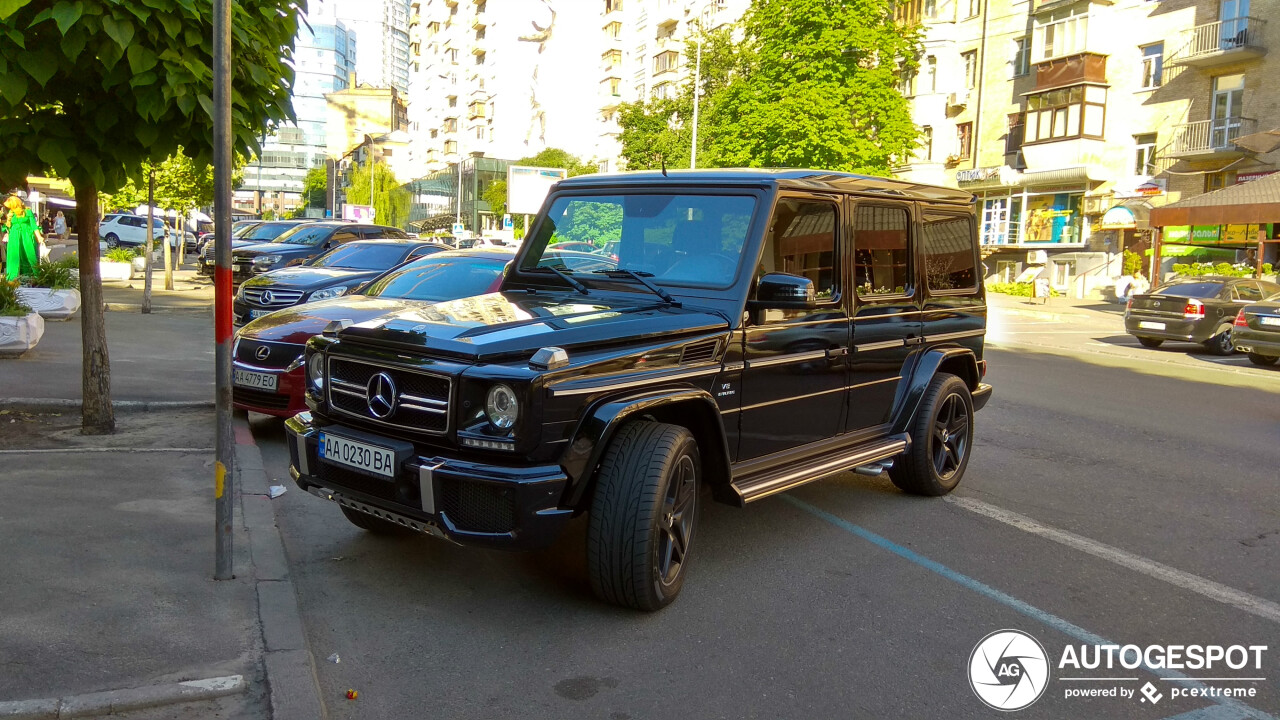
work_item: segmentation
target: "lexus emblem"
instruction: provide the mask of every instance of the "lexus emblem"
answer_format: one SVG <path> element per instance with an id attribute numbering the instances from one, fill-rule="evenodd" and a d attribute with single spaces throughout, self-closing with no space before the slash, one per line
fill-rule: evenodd
<path id="1" fill-rule="evenodd" d="M 261 297 L 263 304 L 270 304 L 273 302 L 274 298 L 272 291 L 267 290 L 262 293 Z"/>
<path id="2" fill-rule="evenodd" d="M 386 418 L 394 412 L 397 395 L 396 387 L 391 377 L 385 373 L 378 373 L 369 380 L 366 389 L 367 406 L 371 414 L 377 418 Z"/>
<path id="3" fill-rule="evenodd" d="M 263 345 L 265 346 L 259 346 L 255 352 L 255 357 L 259 360 L 266 360 L 270 354 L 270 347 Z"/>

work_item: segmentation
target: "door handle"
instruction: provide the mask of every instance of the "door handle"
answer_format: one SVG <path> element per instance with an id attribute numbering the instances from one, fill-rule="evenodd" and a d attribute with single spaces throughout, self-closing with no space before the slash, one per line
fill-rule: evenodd
<path id="1" fill-rule="evenodd" d="M 850 353 L 848 347 L 837 347 L 833 348 L 829 348 L 826 352 L 827 359 L 834 359 L 846 356 Z"/>

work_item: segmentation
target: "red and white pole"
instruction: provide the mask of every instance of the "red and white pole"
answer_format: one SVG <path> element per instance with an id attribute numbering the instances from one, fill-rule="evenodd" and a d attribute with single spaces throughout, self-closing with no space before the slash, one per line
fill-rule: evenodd
<path id="1" fill-rule="evenodd" d="M 226 580 L 234 577 L 232 555 L 234 506 L 236 495 L 235 443 L 232 425 L 232 373 L 231 368 L 232 326 L 231 215 L 232 177 L 230 60 L 231 56 L 231 0 L 213 0 L 213 105 L 214 206 L 215 290 L 215 396 L 216 430 L 215 481 L 216 520 L 215 579 Z"/>

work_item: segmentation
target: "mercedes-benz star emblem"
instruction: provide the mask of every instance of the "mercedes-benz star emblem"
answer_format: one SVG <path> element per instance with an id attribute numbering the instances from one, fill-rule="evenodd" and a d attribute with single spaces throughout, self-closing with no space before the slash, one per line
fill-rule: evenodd
<path id="1" fill-rule="evenodd" d="M 270 354 L 270 348 L 264 345 L 257 348 L 255 352 L 255 357 L 259 360 L 263 360 L 267 359 Z"/>
<path id="2" fill-rule="evenodd" d="M 272 291 L 267 290 L 262 293 L 261 297 L 263 304 L 270 304 L 273 302 L 274 298 Z"/>
<path id="3" fill-rule="evenodd" d="M 386 418 L 394 412 L 397 395 L 397 391 L 394 383 L 390 376 L 385 373 L 378 373 L 369 379 L 366 389 L 367 406 L 373 416 L 379 418 Z"/>

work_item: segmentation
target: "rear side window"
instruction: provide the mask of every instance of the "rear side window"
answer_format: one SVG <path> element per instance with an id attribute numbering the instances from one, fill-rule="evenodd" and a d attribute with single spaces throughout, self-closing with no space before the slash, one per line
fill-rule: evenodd
<path id="1" fill-rule="evenodd" d="M 1201 282 L 1197 283 L 1179 283 L 1168 285 L 1157 289 L 1151 294 L 1193 298 L 1211 298 L 1219 296 L 1223 289 L 1222 283 Z"/>
<path id="2" fill-rule="evenodd" d="M 924 256 L 926 282 L 929 289 L 936 291 L 974 289 L 977 284 L 972 218 L 931 212 L 927 208 L 924 212 L 924 224 L 922 232 L 922 244 Z"/>
<path id="3" fill-rule="evenodd" d="M 1234 288 L 1235 293 L 1238 299 L 1249 301 L 1259 301 L 1263 299 L 1263 293 L 1260 288 L 1251 282 L 1237 284 Z"/>
<path id="4" fill-rule="evenodd" d="M 911 272 L 909 245 L 909 214 L 905 208 L 868 205 L 860 205 L 856 208 L 854 217 L 855 277 L 858 294 L 863 297 L 872 297 L 880 295 L 908 294 L 912 291 L 910 282 Z"/>

